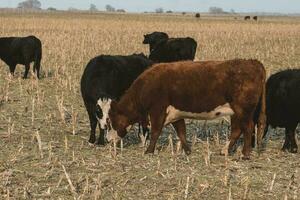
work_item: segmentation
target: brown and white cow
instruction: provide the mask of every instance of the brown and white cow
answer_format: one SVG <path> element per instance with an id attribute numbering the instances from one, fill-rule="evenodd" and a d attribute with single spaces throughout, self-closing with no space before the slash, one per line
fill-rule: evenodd
<path id="1" fill-rule="evenodd" d="M 119 102 L 113 101 L 111 103 L 109 113 L 109 118 L 111 129 L 108 134 L 108 139 L 115 138 L 124 137 L 132 124 L 142 121 L 146 116 L 150 116 L 151 130 L 151 138 L 149 146 L 145 153 L 153 153 L 154 151 L 156 142 L 164 126 L 171 123 L 176 130 L 186 154 L 190 154 L 191 150 L 186 141 L 186 130 L 184 118 L 197 119 L 213 119 L 225 116 L 231 116 L 231 129 L 230 142 L 227 147 L 229 151 L 243 132 L 244 136 L 244 144 L 243 151 L 244 159 L 249 159 L 251 150 L 251 138 L 254 128 L 254 117 L 255 113 L 259 113 L 258 132 L 258 137 L 260 140 L 265 124 L 265 83 L 266 75 L 264 67 L 258 60 L 244 60 L 238 59 L 226 61 L 216 61 L 194 62 L 190 61 L 169 63 L 163 63 L 155 65 L 141 74 L 122 97 Z"/>

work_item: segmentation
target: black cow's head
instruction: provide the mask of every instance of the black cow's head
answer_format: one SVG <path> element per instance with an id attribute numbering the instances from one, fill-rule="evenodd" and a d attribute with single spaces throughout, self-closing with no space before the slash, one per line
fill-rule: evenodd
<path id="1" fill-rule="evenodd" d="M 144 35 L 144 39 L 143 44 L 155 44 L 161 41 L 162 40 L 168 40 L 168 38 L 169 38 L 167 34 L 163 32 L 155 32 L 148 34 Z"/>

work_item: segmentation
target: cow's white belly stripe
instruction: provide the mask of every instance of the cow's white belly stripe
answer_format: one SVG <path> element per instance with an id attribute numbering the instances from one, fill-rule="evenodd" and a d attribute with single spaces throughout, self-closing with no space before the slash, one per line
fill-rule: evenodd
<path id="1" fill-rule="evenodd" d="M 192 119 L 205 120 L 209 120 L 218 118 L 226 116 L 230 116 L 234 114 L 234 112 L 228 103 L 225 104 L 217 107 L 215 109 L 209 112 L 195 113 L 183 111 L 179 110 L 172 106 L 168 106 L 166 111 L 167 115 L 165 122 L 165 125 L 176 121 L 182 119 L 187 118 Z"/>

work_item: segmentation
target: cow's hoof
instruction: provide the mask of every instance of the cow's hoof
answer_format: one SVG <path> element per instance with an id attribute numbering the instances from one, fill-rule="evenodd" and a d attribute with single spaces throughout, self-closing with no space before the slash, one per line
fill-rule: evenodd
<path id="1" fill-rule="evenodd" d="M 96 140 L 94 137 L 90 137 L 89 141 L 87 141 L 91 144 L 94 144 Z"/>
<path id="2" fill-rule="evenodd" d="M 291 153 L 297 153 L 297 148 L 290 148 L 289 151 Z"/>
<path id="3" fill-rule="evenodd" d="M 105 144 L 104 140 L 98 140 L 96 143 L 96 145 L 100 146 L 104 146 Z"/>
<path id="4" fill-rule="evenodd" d="M 190 155 L 191 153 L 191 149 L 188 147 L 184 148 L 184 150 L 186 155 Z"/>
<path id="5" fill-rule="evenodd" d="M 149 150 L 148 148 L 145 152 L 145 154 L 154 154 L 154 150 Z"/>
<path id="6" fill-rule="evenodd" d="M 185 149 L 185 154 L 188 155 L 192 154 L 191 153 L 191 150 L 186 151 Z"/>
<path id="7" fill-rule="evenodd" d="M 242 158 L 242 160 L 250 160 L 250 155 L 243 155 Z"/>
<path id="8" fill-rule="evenodd" d="M 88 142 L 88 144 L 90 147 L 94 147 L 96 145 L 93 143 Z"/>
<path id="9" fill-rule="evenodd" d="M 286 152 L 290 151 L 288 149 L 290 148 L 283 146 L 281 149 L 282 151 Z"/>

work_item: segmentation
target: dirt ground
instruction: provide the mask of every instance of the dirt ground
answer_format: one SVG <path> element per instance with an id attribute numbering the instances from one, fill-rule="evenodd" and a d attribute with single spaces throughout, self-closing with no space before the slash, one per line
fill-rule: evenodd
<path id="1" fill-rule="evenodd" d="M 14 77 L 10 77 L 8 68 L 1 60 L 0 70 L 0 199 L 274 199 L 300 199 L 300 153 L 293 154 L 280 151 L 284 138 L 284 131 L 280 129 L 272 129 L 265 151 L 260 154 L 254 148 L 250 162 L 241 160 L 241 145 L 233 155 L 227 157 L 219 155 L 231 128 L 227 122 L 219 120 L 209 122 L 189 121 L 187 127 L 188 139 L 192 148 L 192 154 L 188 157 L 176 149 L 177 142 L 173 129 L 169 127 L 165 128 L 154 155 L 143 155 L 144 149 L 140 144 L 135 130 L 124 139 L 124 149 L 118 147 L 115 155 L 114 147 L 108 144 L 104 147 L 88 146 L 89 128 L 88 117 L 84 107 L 80 92 L 80 78 L 87 62 L 96 55 L 105 54 L 117 54 L 122 55 L 143 52 L 148 54 L 148 47 L 142 44 L 144 34 L 155 31 L 165 31 L 172 37 L 193 37 L 198 43 L 197 60 L 220 60 L 236 58 L 254 58 L 260 60 L 265 66 L 269 75 L 282 69 L 300 67 L 300 18 L 284 17 L 260 17 L 258 22 L 250 21 L 245 22 L 242 15 L 236 19 L 232 17 L 206 17 L 198 19 L 191 16 L 169 15 L 157 15 L 65 13 L 30 14 L 0 13 L 0 37 L 35 35 L 41 39 L 43 44 L 42 79 L 37 81 L 32 74 L 28 80 L 21 79 L 24 69 L 21 65 L 17 66 L 17 71 Z"/>

